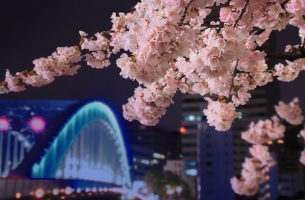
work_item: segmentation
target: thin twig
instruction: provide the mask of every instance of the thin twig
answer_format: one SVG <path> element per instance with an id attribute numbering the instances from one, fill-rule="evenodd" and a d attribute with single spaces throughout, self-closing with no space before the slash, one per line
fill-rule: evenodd
<path id="1" fill-rule="evenodd" d="M 300 58 L 304 58 L 304 57 L 301 52 L 277 52 L 273 53 L 267 53 L 267 58 L 275 58 L 288 60 L 293 61 Z"/>
<path id="2" fill-rule="evenodd" d="M 234 68 L 232 80 L 232 82 L 229 92 L 228 98 L 230 101 L 232 94 L 231 96 L 231 92 L 234 86 L 234 79 L 236 75 L 238 70 L 237 71 L 238 61 L 237 59 L 236 64 Z"/>
<path id="3" fill-rule="evenodd" d="M 287 3 L 288 3 L 289 0 L 285 0 L 281 5 L 283 9 L 285 5 Z"/>
<path id="4" fill-rule="evenodd" d="M 259 35 L 265 31 L 265 29 L 261 29 L 257 27 L 253 27 L 253 28 L 250 33 L 252 35 Z"/>
<path id="5" fill-rule="evenodd" d="M 244 14 L 246 10 L 246 8 L 249 2 L 249 0 L 246 0 L 244 5 L 242 9 L 235 22 L 233 26 L 235 28 L 237 24 Z"/>
<path id="6" fill-rule="evenodd" d="M 191 4 L 194 0 L 190 0 L 186 6 L 183 12 L 183 14 L 179 22 L 178 23 L 179 26 L 183 26 L 182 25 L 185 19 L 187 11 Z"/>

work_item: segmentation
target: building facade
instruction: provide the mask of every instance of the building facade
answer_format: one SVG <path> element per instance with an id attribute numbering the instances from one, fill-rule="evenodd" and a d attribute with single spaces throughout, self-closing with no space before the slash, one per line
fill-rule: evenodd
<path id="1" fill-rule="evenodd" d="M 205 120 L 200 123 L 199 128 L 198 143 L 199 147 L 198 164 L 198 199 L 203 200 L 209 199 L 212 200 L 234 200 L 235 196 L 233 191 L 231 187 L 230 180 L 234 176 L 233 169 L 233 136 L 231 130 L 223 132 L 219 132 L 214 129 L 214 127 L 210 127 Z"/>

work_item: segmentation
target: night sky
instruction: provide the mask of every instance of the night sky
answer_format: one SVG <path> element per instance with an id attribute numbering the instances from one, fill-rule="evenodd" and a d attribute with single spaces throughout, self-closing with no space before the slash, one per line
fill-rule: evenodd
<path id="1" fill-rule="evenodd" d="M 111 27 L 110 17 L 113 12 L 128 12 L 132 6 L 136 5 L 137 0 L 112 0 L 108 1 L 96 0 L 79 0 L 75 1 L 69 0 L 64 1 L 60 0 L 46 0 L 42 1 L 34 0 L 19 1 L 15 0 L 1 0 L 0 11 L 0 76 L 0 80 L 4 80 L 5 70 L 9 69 L 11 73 L 24 70 L 31 70 L 33 67 L 32 61 L 37 58 L 49 56 L 58 46 L 72 46 L 79 43 L 79 36 L 78 31 L 82 30 L 92 35 L 97 32 L 104 30 L 109 30 Z M 101 100 L 110 105 L 115 111 L 119 117 L 119 121 L 123 121 L 121 105 L 127 103 L 127 98 L 133 95 L 134 88 L 138 86 L 137 82 L 124 79 L 119 76 L 120 69 L 115 66 L 115 56 L 111 66 L 100 70 L 91 68 L 83 64 L 77 75 L 70 77 L 63 77 L 57 78 L 54 82 L 49 85 L 39 88 L 28 87 L 24 92 L 1 95 L 0 99 L 59 99 L 94 100 Z M 291 100 L 295 96 L 300 96 L 301 104 L 305 110 L 305 74 L 303 74 L 297 80 L 291 83 L 287 83 L 281 84 L 282 98 L 286 102 Z M 177 130 L 180 126 L 181 112 L 180 94 L 175 96 L 175 104 L 170 107 L 167 113 L 160 122 L 158 126 L 167 127 L 173 130 Z M 285 33 L 278 34 L 278 38 L 280 42 L 277 46 L 279 50 L 283 50 L 284 44 L 291 42 L 295 44 L 299 41 L 296 31 L 293 28 Z"/>

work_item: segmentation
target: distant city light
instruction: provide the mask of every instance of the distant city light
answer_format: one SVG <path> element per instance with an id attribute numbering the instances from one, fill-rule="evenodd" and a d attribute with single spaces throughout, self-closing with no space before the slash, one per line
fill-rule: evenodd
<path id="1" fill-rule="evenodd" d="M 279 144 L 283 144 L 284 142 L 284 141 L 280 139 L 281 140 L 277 140 L 277 141 Z"/>
<path id="2" fill-rule="evenodd" d="M 170 195 L 174 194 L 175 191 L 173 189 L 169 189 L 165 192 L 169 195 Z"/>
<path id="3" fill-rule="evenodd" d="M 68 195 L 70 195 L 72 192 L 72 188 L 71 187 L 67 187 L 65 190 L 65 194 Z"/>
<path id="4" fill-rule="evenodd" d="M 7 131 L 9 128 L 10 123 L 9 122 L 7 118 L 0 118 L 0 131 Z"/>
<path id="5" fill-rule="evenodd" d="M 142 125 L 140 126 L 139 127 L 140 130 L 145 130 L 146 128 L 146 126 L 144 125 Z"/>
<path id="6" fill-rule="evenodd" d="M 165 159 L 165 156 L 162 154 L 157 153 L 153 153 L 153 156 L 154 158 Z"/>
<path id="7" fill-rule="evenodd" d="M 29 121 L 29 125 L 34 132 L 42 132 L 44 130 L 45 126 L 45 121 L 40 117 L 34 117 Z"/>
<path id="8" fill-rule="evenodd" d="M 180 133 L 184 134 L 185 133 L 188 131 L 183 127 L 180 128 Z"/>
<path id="9" fill-rule="evenodd" d="M 36 198 L 40 198 L 43 197 L 44 193 L 45 192 L 41 189 L 37 189 L 35 193 Z"/>
<path id="10" fill-rule="evenodd" d="M 186 169 L 185 172 L 186 175 L 195 176 L 198 174 L 198 173 L 197 169 Z"/>
<path id="11" fill-rule="evenodd" d="M 188 116 L 184 116 L 183 120 L 184 118 L 184 121 L 201 121 L 201 116 L 197 115 L 186 115 Z"/>
<path id="12" fill-rule="evenodd" d="M 59 193 L 59 189 L 54 189 L 52 193 L 54 194 L 52 195 L 58 195 Z"/>
<path id="13" fill-rule="evenodd" d="M 20 199 L 21 197 L 21 193 L 19 192 L 18 191 L 15 195 L 16 200 L 17 199 Z"/>
<path id="14" fill-rule="evenodd" d="M 182 190 L 182 187 L 181 186 L 177 186 L 179 187 L 176 187 L 176 190 L 179 194 Z"/>

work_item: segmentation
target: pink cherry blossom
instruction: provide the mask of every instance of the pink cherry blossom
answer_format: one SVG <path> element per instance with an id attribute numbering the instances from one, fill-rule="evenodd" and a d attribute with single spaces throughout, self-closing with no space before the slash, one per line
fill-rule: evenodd
<path id="1" fill-rule="evenodd" d="M 249 149 L 250 153 L 254 158 L 258 159 L 261 163 L 270 167 L 274 165 L 275 165 L 275 163 L 274 159 L 273 159 L 268 151 L 268 148 L 269 147 L 258 144 L 256 144 L 252 146 L 253 147 Z"/>
<path id="2" fill-rule="evenodd" d="M 266 143 L 271 140 L 274 140 L 282 138 L 284 136 L 285 126 L 284 126 L 280 123 L 278 118 L 276 116 L 272 116 L 272 121 L 268 119 L 263 121 L 264 120 L 259 120 L 256 124 L 253 122 L 249 125 L 249 129 L 246 131 L 242 132 L 242 139 L 243 139 L 253 144 L 262 144 Z"/>
<path id="3" fill-rule="evenodd" d="M 264 181 L 264 177 L 261 171 L 259 171 L 259 162 L 254 158 L 246 158 L 244 164 L 243 162 L 242 175 L 241 179 L 236 179 L 238 178 L 234 177 L 230 180 L 232 188 L 233 189 L 235 193 L 242 195 L 252 195 L 256 194 L 259 188 L 259 183 L 260 185 Z"/>
<path id="4" fill-rule="evenodd" d="M 228 130 L 231 126 L 233 120 L 242 114 L 240 112 L 236 112 L 233 103 L 227 103 L 219 101 L 214 101 L 209 98 L 205 98 L 209 103 L 207 109 L 204 109 L 203 112 L 207 117 L 207 120 L 210 126 L 215 126 L 215 129 L 219 131 L 224 131 Z"/>
<path id="5" fill-rule="evenodd" d="M 305 164 L 305 150 L 301 152 L 301 156 L 299 160 L 304 166 Z"/>
<path id="6" fill-rule="evenodd" d="M 294 98 L 289 104 L 286 104 L 281 101 L 280 101 L 278 106 L 275 106 L 275 109 L 277 113 L 280 117 L 284 119 L 288 122 L 293 125 L 297 125 L 301 124 L 304 120 L 304 116 L 302 115 L 302 111 L 300 106 L 299 105 L 299 100 L 298 98 Z"/>

